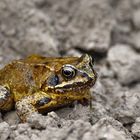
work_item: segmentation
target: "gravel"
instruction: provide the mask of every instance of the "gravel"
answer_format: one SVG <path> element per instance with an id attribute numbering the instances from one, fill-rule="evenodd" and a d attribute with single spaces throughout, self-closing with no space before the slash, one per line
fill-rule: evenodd
<path id="1" fill-rule="evenodd" d="M 0 112 L 0 140 L 73 140 L 140 140 L 140 39 L 140 0 L 127 0 L 123 1 L 109 0 L 61 0 L 30 0 L 26 1 L 22 0 L 0 0 L 0 69 L 8 63 L 15 59 L 23 58 L 31 54 L 37 54 L 47 56 L 79 56 L 84 53 L 90 54 L 95 60 L 95 68 L 98 74 L 98 79 L 95 86 L 91 88 L 92 102 L 92 109 L 88 106 L 83 106 L 79 104 L 75 104 L 74 107 L 66 107 L 50 112 L 46 115 L 36 114 L 32 114 L 28 119 L 26 123 L 21 123 L 14 109 L 8 112 Z"/>
<path id="2" fill-rule="evenodd" d="M 137 137 L 139 137 L 140 139 L 140 118 L 138 118 L 140 117 L 136 118 L 136 120 L 134 124 L 133 124 L 131 129 L 132 133 L 133 134 Z"/>
<path id="3" fill-rule="evenodd" d="M 4 122 L 1 122 L 0 125 L 0 140 L 5 140 L 9 137 L 11 130 L 10 132 L 10 127 L 8 123 Z"/>

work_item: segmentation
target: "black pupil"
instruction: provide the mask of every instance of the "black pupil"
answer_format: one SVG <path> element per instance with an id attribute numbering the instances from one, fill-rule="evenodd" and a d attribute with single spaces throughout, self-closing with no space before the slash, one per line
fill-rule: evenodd
<path id="1" fill-rule="evenodd" d="M 63 68 L 63 72 L 62 70 L 63 76 L 65 76 L 67 78 L 72 78 L 74 75 L 74 70 L 70 67 L 67 67 Z"/>
<path id="2" fill-rule="evenodd" d="M 68 70 L 64 70 L 63 73 L 64 71 L 64 75 L 68 76 L 72 75 L 72 71 Z"/>

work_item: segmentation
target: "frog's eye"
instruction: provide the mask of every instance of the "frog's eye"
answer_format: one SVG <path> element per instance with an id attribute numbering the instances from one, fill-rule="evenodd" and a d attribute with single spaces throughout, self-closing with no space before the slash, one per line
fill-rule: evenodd
<path id="1" fill-rule="evenodd" d="M 76 70 L 72 67 L 68 65 L 69 66 L 66 65 L 64 66 L 63 66 L 61 71 L 62 75 L 65 79 L 70 79 L 74 78 L 76 74 Z"/>

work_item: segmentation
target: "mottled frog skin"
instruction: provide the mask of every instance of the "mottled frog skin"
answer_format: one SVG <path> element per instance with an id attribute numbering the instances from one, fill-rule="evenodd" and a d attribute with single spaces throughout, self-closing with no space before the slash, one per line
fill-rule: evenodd
<path id="1" fill-rule="evenodd" d="M 70 104 L 75 101 L 81 101 L 90 100 L 90 94 L 89 89 L 95 84 L 96 78 L 96 73 L 93 68 L 92 60 L 90 56 L 85 54 L 80 57 L 62 57 L 58 58 L 44 57 L 36 55 L 33 55 L 21 60 L 16 60 L 7 65 L 2 69 L 0 71 L 0 84 L 3 88 L 3 92 L 0 92 L 0 111 L 7 111 L 15 107 L 16 111 L 20 118 L 23 122 L 27 121 L 28 116 L 35 112 L 43 113 L 65 105 Z"/>

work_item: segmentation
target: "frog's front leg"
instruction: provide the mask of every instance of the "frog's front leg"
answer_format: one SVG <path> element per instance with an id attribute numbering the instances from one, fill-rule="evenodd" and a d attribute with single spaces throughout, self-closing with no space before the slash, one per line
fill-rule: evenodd
<path id="1" fill-rule="evenodd" d="M 38 113 L 38 107 L 44 106 L 44 105 L 49 103 L 51 99 L 50 98 L 46 93 L 42 92 L 39 92 L 35 93 L 32 95 L 25 97 L 17 102 L 16 103 L 16 107 L 17 113 L 20 118 L 22 122 L 26 122 L 28 117 L 34 113 L 36 113 L 34 112 Z"/>
<path id="2" fill-rule="evenodd" d="M 13 100 L 11 96 L 10 91 L 7 86 L 0 86 L 0 110 L 6 110 L 6 111 L 11 109 L 13 105 Z"/>

